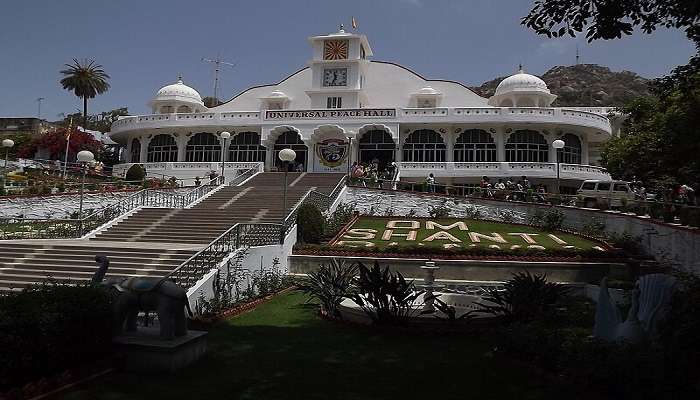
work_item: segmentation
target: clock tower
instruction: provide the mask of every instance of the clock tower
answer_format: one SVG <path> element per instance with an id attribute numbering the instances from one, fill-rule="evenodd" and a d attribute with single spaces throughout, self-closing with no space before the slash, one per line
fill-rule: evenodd
<path id="1" fill-rule="evenodd" d="M 366 107 L 368 102 L 363 89 L 365 83 L 365 77 L 369 62 L 367 58 L 373 55 L 365 35 L 345 32 L 341 24 L 339 32 L 327 35 L 309 37 L 313 50 L 313 58 L 309 63 L 312 73 L 311 89 L 306 91 L 311 101 L 312 109 L 353 108 L 359 108 Z"/>

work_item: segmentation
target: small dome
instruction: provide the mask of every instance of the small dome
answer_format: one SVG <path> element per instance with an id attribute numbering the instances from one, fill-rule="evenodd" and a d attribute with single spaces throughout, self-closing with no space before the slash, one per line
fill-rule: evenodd
<path id="1" fill-rule="evenodd" d="M 434 95 L 439 94 L 435 89 L 429 86 L 422 88 L 418 91 L 419 96 L 420 95 Z"/>
<path id="2" fill-rule="evenodd" d="M 521 70 L 516 74 L 506 78 L 500 82 L 495 91 L 495 95 L 498 95 L 513 91 L 542 91 L 550 94 L 550 92 L 545 82 L 537 76 L 525 73 Z"/>
<path id="3" fill-rule="evenodd" d="M 268 98 L 286 98 L 288 97 L 285 93 L 281 91 L 275 90 L 276 91 L 272 91 L 268 96 Z"/>
<path id="4" fill-rule="evenodd" d="M 180 77 L 176 83 L 165 86 L 160 89 L 155 96 L 154 101 L 162 101 L 177 100 L 196 103 L 200 105 L 203 105 L 202 99 L 199 93 L 194 89 L 184 84 L 181 77 Z"/>

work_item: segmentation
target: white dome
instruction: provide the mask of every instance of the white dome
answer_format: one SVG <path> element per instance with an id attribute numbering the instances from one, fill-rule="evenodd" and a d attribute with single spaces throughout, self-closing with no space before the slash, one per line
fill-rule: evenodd
<path id="1" fill-rule="evenodd" d="M 176 100 L 188 102 L 193 102 L 203 106 L 202 98 L 199 93 L 194 89 L 184 84 L 180 77 L 177 82 L 163 87 L 158 91 L 153 101 L 165 101 Z"/>
<path id="2" fill-rule="evenodd" d="M 428 86 L 420 89 L 418 92 L 419 95 L 435 95 L 439 94 L 435 89 L 429 86 Z"/>
<path id="3" fill-rule="evenodd" d="M 285 93 L 281 91 L 275 90 L 276 91 L 272 91 L 269 95 L 268 98 L 286 98 L 288 97 Z"/>
<path id="4" fill-rule="evenodd" d="M 542 91 L 550 94 L 550 92 L 545 82 L 537 76 L 525 73 L 521 69 L 518 73 L 506 78 L 500 82 L 495 91 L 495 95 L 498 95 L 514 91 Z"/>

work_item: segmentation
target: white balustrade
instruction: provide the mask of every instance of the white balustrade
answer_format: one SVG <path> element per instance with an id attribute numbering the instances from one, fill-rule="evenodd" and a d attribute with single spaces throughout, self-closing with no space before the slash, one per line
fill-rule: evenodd
<path id="1" fill-rule="evenodd" d="M 479 177 L 485 175 L 496 177 L 517 177 L 522 175 L 540 178 L 556 178 L 556 163 L 534 162 L 400 162 L 399 166 L 402 177 L 423 177 L 432 172 L 438 177 Z M 596 166 L 572 164 L 560 164 L 560 175 L 562 179 L 575 179 L 579 180 L 592 179 L 600 179 L 609 180 L 610 176 L 604 168 Z"/>

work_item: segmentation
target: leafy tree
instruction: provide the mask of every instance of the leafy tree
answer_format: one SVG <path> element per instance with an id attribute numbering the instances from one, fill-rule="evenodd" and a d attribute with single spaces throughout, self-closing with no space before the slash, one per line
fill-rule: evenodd
<path id="1" fill-rule="evenodd" d="M 522 19 L 522 24 L 534 30 L 536 33 L 550 37 L 559 37 L 567 35 L 572 37 L 586 29 L 586 36 L 589 42 L 598 39 L 614 39 L 631 34 L 637 26 L 645 33 L 650 34 L 660 27 L 684 29 L 688 37 L 697 43 L 700 36 L 700 9 L 696 0 L 536 0 L 529 14 Z"/>
<path id="2" fill-rule="evenodd" d="M 67 90 L 73 91 L 76 96 L 83 99 L 83 126 L 87 128 L 88 116 L 88 99 L 94 98 L 98 94 L 104 94 L 110 87 L 108 82 L 109 76 L 104 70 L 102 66 L 93 60 L 81 60 L 73 59 L 73 64 L 66 64 L 66 69 L 59 71 L 65 77 L 60 80 L 62 87 Z"/>
<path id="3" fill-rule="evenodd" d="M 686 65 L 677 67 L 667 76 L 653 81 L 650 87 L 654 97 L 634 100 L 622 108 L 628 117 L 620 137 L 612 139 L 606 143 L 602 153 L 602 162 L 615 177 L 641 179 L 654 187 L 668 182 L 679 181 L 697 185 L 700 174 L 700 162 L 697 155 L 700 151 L 700 134 L 697 129 L 700 118 L 697 112 L 700 102 L 700 56 L 697 52 Z M 588 41 L 613 39 L 632 34 L 637 27 L 646 34 L 650 34 L 660 27 L 682 29 L 700 52 L 700 7 L 697 0 L 537 0 L 527 16 L 522 19 L 522 24 L 540 34 L 548 37 L 575 36 L 585 30 Z"/>

